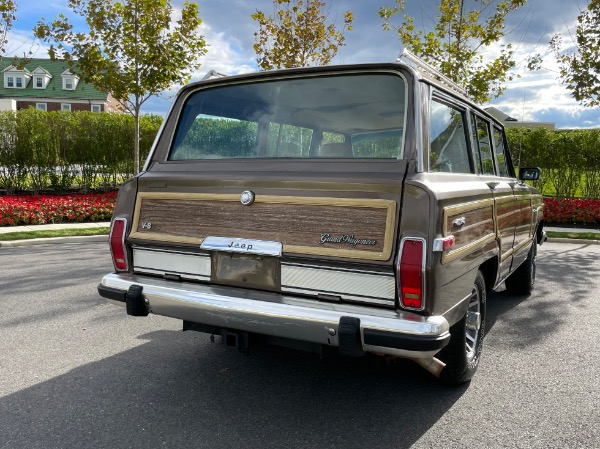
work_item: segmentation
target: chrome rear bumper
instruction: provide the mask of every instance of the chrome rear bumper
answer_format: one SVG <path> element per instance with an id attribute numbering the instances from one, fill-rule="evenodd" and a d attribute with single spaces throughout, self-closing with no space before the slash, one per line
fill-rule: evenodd
<path id="1" fill-rule="evenodd" d="M 344 334 L 341 324 L 345 320 L 359 323 L 359 343 L 363 351 L 416 358 L 428 358 L 434 356 L 449 340 L 449 324 L 443 316 L 424 317 L 410 313 L 400 313 L 390 310 L 344 304 L 324 303 L 292 296 L 258 291 L 163 280 L 151 277 L 127 274 L 107 274 L 97 288 L 101 296 L 116 304 L 125 305 L 126 293 L 131 286 L 142 286 L 142 294 L 151 312 L 155 314 L 217 327 L 305 341 L 336 347 L 340 347 L 340 333 Z"/>

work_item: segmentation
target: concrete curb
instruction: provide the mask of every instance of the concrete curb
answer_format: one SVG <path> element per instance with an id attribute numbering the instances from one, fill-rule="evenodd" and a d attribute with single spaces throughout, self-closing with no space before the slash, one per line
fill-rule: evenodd
<path id="1" fill-rule="evenodd" d="M 7 247 L 18 247 L 52 244 L 78 243 L 99 242 L 108 242 L 108 235 L 93 235 L 91 236 L 76 236 L 60 237 L 40 238 L 6 241 L 0 241 L 0 248 Z"/>
<path id="2" fill-rule="evenodd" d="M 552 243 L 566 243 L 575 244 L 580 243 L 578 244 L 592 245 L 596 245 L 600 244 L 600 240 L 579 239 L 559 238 L 555 238 L 557 237 L 553 238 L 549 238 L 548 237 L 547 242 Z"/>

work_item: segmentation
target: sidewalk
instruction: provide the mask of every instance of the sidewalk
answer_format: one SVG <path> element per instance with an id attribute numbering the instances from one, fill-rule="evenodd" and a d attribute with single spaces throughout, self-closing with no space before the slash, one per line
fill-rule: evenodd
<path id="1" fill-rule="evenodd" d="M 17 232 L 48 231 L 53 230 L 76 229 L 99 228 L 107 228 L 110 226 L 110 222 L 95 222 L 93 223 L 74 223 L 52 224 L 40 225 L 18 226 L 14 226 L 0 227 L 0 234 L 7 234 Z"/>

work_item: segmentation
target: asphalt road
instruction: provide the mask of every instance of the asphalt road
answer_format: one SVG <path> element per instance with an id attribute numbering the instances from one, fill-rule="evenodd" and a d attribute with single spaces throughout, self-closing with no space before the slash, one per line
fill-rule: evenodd
<path id="1" fill-rule="evenodd" d="M 104 303 L 95 290 L 102 275 L 112 269 L 105 242 L 85 245 L 72 244 L 0 249 L 0 448 L 289 448 L 599 448 L 600 440 L 600 246 L 548 243 L 540 248 L 536 292 L 528 298 L 499 293 L 488 297 L 488 331 L 480 370 L 470 385 L 447 389 L 421 369 L 406 361 L 388 365 L 378 358 L 344 359 L 333 356 L 322 359 L 310 354 L 262 346 L 248 356 L 209 341 L 207 335 L 181 331 L 181 322 L 161 317 L 135 318 L 126 316 L 123 309 Z"/>

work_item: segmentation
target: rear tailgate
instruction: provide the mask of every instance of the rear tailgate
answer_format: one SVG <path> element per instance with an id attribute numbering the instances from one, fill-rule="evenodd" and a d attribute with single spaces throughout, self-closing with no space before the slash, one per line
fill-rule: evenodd
<path id="1" fill-rule="evenodd" d="M 133 267 L 137 273 L 263 290 L 292 293 L 329 301 L 366 303 L 394 307 L 395 299 L 394 260 L 403 181 L 408 165 L 403 153 L 411 125 L 406 112 L 410 107 L 407 78 L 389 67 L 379 67 L 366 70 L 318 69 L 305 72 L 268 73 L 192 85 L 181 91 L 150 159 L 147 172 L 140 177 L 129 242 L 133 245 Z"/>
<path id="2" fill-rule="evenodd" d="M 215 172 L 205 173 L 187 164 L 188 171 L 172 172 L 173 166 L 164 165 L 164 173 L 159 165 L 138 179 L 138 192 L 129 241 L 133 246 L 133 266 L 135 272 L 177 279 L 198 281 L 301 294 L 327 300 L 354 301 L 390 306 L 394 304 L 395 286 L 393 270 L 402 178 L 397 166 L 386 173 L 353 174 L 352 181 L 333 178 L 325 175 L 292 179 L 289 173 L 284 181 L 280 175 L 263 173 L 259 176 L 245 175 L 246 179 L 235 179 L 231 174 Z M 265 255 L 257 246 L 256 241 L 281 243 L 281 257 Z M 227 247 L 223 250 L 207 245 L 213 237 L 225 238 Z M 249 204 L 242 204 L 242 192 L 251 192 L 254 200 Z"/>

